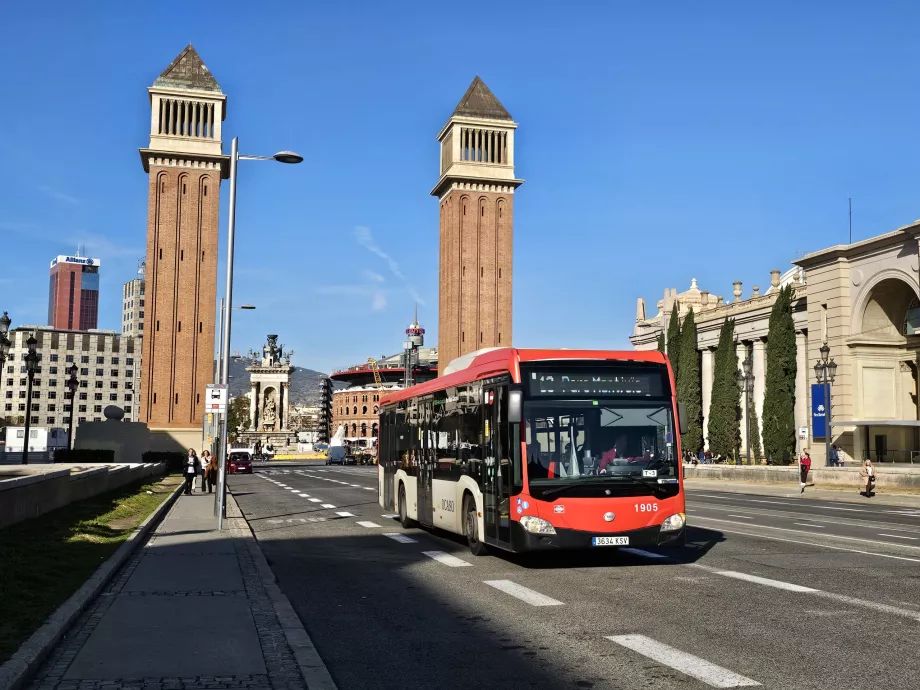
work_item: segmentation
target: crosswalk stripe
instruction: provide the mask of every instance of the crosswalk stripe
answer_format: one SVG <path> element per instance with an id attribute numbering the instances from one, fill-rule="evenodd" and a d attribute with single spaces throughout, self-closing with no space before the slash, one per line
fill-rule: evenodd
<path id="1" fill-rule="evenodd" d="M 341 517 L 354 517 L 354 514 L 353 514 L 349 512 L 341 511 L 343 512 L 337 512 L 336 514 Z"/>
<path id="2" fill-rule="evenodd" d="M 700 658 L 639 634 L 607 636 L 607 639 L 655 661 L 701 681 L 713 687 L 726 688 L 760 686 L 761 683 L 706 661 Z"/>
<path id="3" fill-rule="evenodd" d="M 370 528 L 380 528 L 381 526 L 373 522 L 367 521 L 358 521 L 357 524 L 363 527 Z"/>
<path id="4" fill-rule="evenodd" d="M 486 584 L 527 603 L 533 606 L 554 606 L 563 605 L 563 602 L 559 601 L 528 588 L 509 580 L 491 580 L 483 582 Z"/>
<path id="5" fill-rule="evenodd" d="M 422 554 L 442 564 L 452 567 L 456 567 L 471 566 L 472 564 L 454 556 L 442 551 L 426 551 Z"/>
<path id="6" fill-rule="evenodd" d="M 397 533 L 384 533 L 383 535 L 399 543 L 417 543 L 417 540 L 411 538 L 405 535 Z"/>
<path id="7" fill-rule="evenodd" d="M 321 504 L 321 507 L 328 509 L 332 509 L 336 508 L 336 506 L 332 504 Z"/>

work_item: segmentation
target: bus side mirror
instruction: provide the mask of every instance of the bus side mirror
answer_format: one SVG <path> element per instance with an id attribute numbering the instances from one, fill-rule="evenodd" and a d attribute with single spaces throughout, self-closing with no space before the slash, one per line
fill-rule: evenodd
<path id="1" fill-rule="evenodd" d="M 686 404 L 678 402 L 677 406 L 678 410 L 679 434 L 684 435 L 688 433 L 688 423 L 686 411 Z"/>
<path id="2" fill-rule="evenodd" d="M 508 404 L 508 422 L 513 423 L 521 423 L 522 419 L 522 406 L 523 392 L 519 390 L 510 390 L 508 394 L 509 395 Z"/>

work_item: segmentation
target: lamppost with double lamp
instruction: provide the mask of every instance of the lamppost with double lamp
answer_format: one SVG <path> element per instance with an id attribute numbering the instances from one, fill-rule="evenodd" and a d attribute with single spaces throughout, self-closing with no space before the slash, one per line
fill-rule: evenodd
<path id="1" fill-rule="evenodd" d="M 76 393 L 79 383 L 77 379 L 77 374 L 78 368 L 76 363 L 72 363 L 71 367 L 68 368 L 69 377 L 66 382 L 66 386 L 70 392 L 71 407 L 68 428 L 68 450 L 73 449 L 73 420 L 76 409 L 75 403 L 76 397 Z"/>
<path id="2" fill-rule="evenodd" d="M 272 160 L 288 164 L 297 164 L 303 162 L 303 157 L 291 151 L 281 151 L 270 157 L 246 155 L 239 155 L 238 150 L 238 137 L 233 137 L 231 148 L 229 182 L 230 190 L 228 222 L 227 267 L 225 305 L 232 305 L 235 222 L 237 187 L 237 169 L 239 160 Z M 218 513 L 218 530 L 222 529 L 222 523 L 226 509 L 226 468 L 227 431 L 226 418 L 220 423 L 219 464 L 220 507 Z M 222 342 L 220 364 L 221 371 L 219 381 L 227 383 L 229 375 L 229 354 L 231 334 L 231 309 L 226 309 L 221 338 Z"/>
<path id="3" fill-rule="evenodd" d="M 7 337 L 11 320 L 5 310 L 2 316 L 0 316 L 0 372 L 1 374 L 6 361 L 7 361 L 11 343 Z"/>
<path id="4" fill-rule="evenodd" d="M 36 350 L 37 341 L 32 333 L 26 342 L 27 348 L 25 359 L 28 379 L 24 445 L 21 464 L 28 464 L 30 435 L 33 379 L 38 368 L 39 356 Z"/>
<path id="5" fill-rule="evenodd" d="M 754 379 L 755 378 L 752 372 L 752 361 L 749 355 L 742 361 L 742 370 L 737 371 L 737 379 L 740 391 L 745 397 L 745 419 L 746 423 L 747 463 L 751 465 L 751 438 L 750 415 L 750 398 L 753 391 Z"/>
<path id="6" fill-rule="evenodd" d="M 217 383 L 221 383 L 228 384 L 228 381 L 223 380 L 223 339 L 224 335 L 223 331 L 223 327 L 225 315 L 225 299 L 221 297 L 219 318 L 220 326 L 220 342 L 218 352 L 218 360 Z M 232 310 L 256 310 L 255 306 L 247 303 L 236 307 L 232 307 Z"/>
<path id="7" fill-rule="evenodd" d="M 829 467 L 830 461 L 831 431 L 832 422 L 831 401 L 831 386 L 835 378 L 837 366 L 833 359 L 829 359 L 830 348 L 825 342 L 819 350 L 820 354 L 820 358 L 814 366 L 814 369 L 818 383 L 823 384 L 824 390 L 825 418 L 825 436 L 826 458 L 825 462 Z"/>

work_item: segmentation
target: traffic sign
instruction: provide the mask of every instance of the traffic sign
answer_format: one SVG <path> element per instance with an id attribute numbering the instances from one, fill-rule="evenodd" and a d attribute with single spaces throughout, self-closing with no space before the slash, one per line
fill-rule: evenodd
<path id="1" fill-rule="evenodd" d="M 227 411 L 228 399 L 228 391 L 226 385 L 216 384 L 210 384 L 207 386 L 205 411 L 209 413 L 215 413 L 225 415 Z"/>

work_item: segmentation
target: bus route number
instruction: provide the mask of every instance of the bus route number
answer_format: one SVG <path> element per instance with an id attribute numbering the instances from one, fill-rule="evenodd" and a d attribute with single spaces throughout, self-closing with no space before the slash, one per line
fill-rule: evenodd
<path id="1" fill-rule="evenodd" d="M 454 507 L 454 500 L 441 499 L 441 506 L 443 511 L 450 512 L 454 512 L 455 508 Z"/>
<path id="2" fill-rule="evenodd" d="M 635 503 L 635 508 L 636 512 L 658 512 L 658 504 L 654 503 Z"/>

